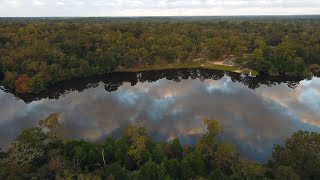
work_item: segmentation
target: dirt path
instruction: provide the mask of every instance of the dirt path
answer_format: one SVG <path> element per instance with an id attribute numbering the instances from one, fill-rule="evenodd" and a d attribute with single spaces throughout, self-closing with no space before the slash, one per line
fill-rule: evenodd
<path id="1" fill-rule="evenodd" d="M 209 64 L 218 65 L 231 66 L 235 66 L 235 64 L 231 61 L 234 59 L 226 59 L 223 61 L 213 61 L 215 62 L 211 61 L 208 61 Z"/>

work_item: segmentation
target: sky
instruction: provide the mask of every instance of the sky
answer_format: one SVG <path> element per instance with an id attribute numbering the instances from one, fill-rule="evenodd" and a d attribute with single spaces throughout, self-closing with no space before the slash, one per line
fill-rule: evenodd
<path id="1" fill-rule="evenodd" d="M 247 15 L 297 15 L 320 14 L 320 0 L 156 0 L 158 1 L 152 0 L 0 0 L 0 17 L 46 17 L 61 16 L 65 17 L 70 16 L 204 16 Z"/>

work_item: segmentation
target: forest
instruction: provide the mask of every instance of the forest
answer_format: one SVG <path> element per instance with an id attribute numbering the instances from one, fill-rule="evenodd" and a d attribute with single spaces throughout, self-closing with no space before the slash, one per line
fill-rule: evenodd
<path id="1" fill-rule="evenodd" d="M 231 179 L 279 179 L 283 180 L 320 179 L 320 133 L 299 131 L 284 141 L 284 145 L 275 145 L 270 160 L 266 165 L 240 158 L 233 145 L 220 142 L 218 137 L 224 132 L 217 121 L 208 119 L 204 120 L 203 131 L 195 145 L 181 145 L 179 139 L 173 139 L 167 142 L 156 142 L 150 136 L 144 121 L 132 123 L 123 131 L 122 135 L 116 138 L 108 138 L 101 142 L 93 142 L 69 139 L 64 136 L 64 129 L 58 114 L 52 114 L 47 118 L 39 121 L 38 126 L 25 129 L 16 138 L 7 151 L 0 151 L 0 179 L 101 179 L 119 180 L 132 179 L 154 180 L 161 179 L 197 179 L 201 180 L 210 179 L 214 180 Z"/>
<path id="2" fill-rule="evenodd" d="M 249 19 L 241 20 L 202 21 L 198 20 L 190 21 L 170 21 L 134 20 L 118 21 L 114 18 L 112 21 L 100 19 L 47 19 L 43 20 L 21 19 L 14 20 L 9 18 L 0 20 L 0 77 L 1 85 L 14 90 L 18 93 L 36 93 L 45 89 L 50 85 L 68 79 L 108 73 L 116 71 L 125 71 L 131 68 L 144 67 L 163 67 L 170 65 L 179 67 L 182 63 L 186 69 L 191 63 L 193 68 L 195 62 L 200 68 L 201 62 L 214 62 L 232 56 L 237 67 L 256 72 L 261 75 L 305 77 L 315 75 L 320 75 L 320 22 L 318 18 L 311 18 L 305 21 L 292 19 L 278 21 L 261 19 L 257 21 Z"/>

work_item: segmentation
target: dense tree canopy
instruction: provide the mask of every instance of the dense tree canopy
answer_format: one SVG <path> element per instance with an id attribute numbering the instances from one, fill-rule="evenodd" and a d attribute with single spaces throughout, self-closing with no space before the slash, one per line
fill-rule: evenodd
<path id="1" fill-rule="evenodd" d="M 160 66 L 164 64 L 174 64 L 200 60 L 204 61 L 222 59 L 232 54 L 236 55 L 236 61 L 240 67 L 248 67 L 262 74 L 300 76 L 308 75 L 311 71 L 315 74 L 319 74 L 320 54 L 320 23 L 316 19 L 308 21 L 246 21 L 202 22 L 193 21 L 189 22 L 179 21 L 172 22 L 158 21 L 111 21 L 79 21 L 75 19 L 70 21 L 64 20 L 29 21 L 25 23 L 21 21 L 5 21 L 0 24 L 0 72 L 4 77 L 2 84 L 21 93 L 38 92 L 44 89 L 51 84 L 66 79 L 106 73 L 116 70 L 139 66 Z"/>
<path id="2" fill-rule="evenodd" d="M 43 120 L 39 121 L 39 126 L 23 130 L 10 147 L 8 151 L 0 152 L 0 179 L 117 179 L 121 180 L 130 179 L 154 180 L 161 179 L 211 179 L 215 180 L 230 179 L 282 179 L 286 180 L 303 179 L 320 179 L 319 168 L 320 156 L 319 147 L 320 141 L 318 133 L 300 132 L 296 133 L 285 142 L 285 146 L 276 145 L 269 165 L 262 165 L 252 161 L 240 159 L 236 150 L 232 145 L 220 143 L 216 140 L 222 129 L 215 120 L 205 120 L 205 126 L 207 130 L 203 132 L 198 143 L 195 147 L 187 145 L 182 146 L 178 139 L 168 142 L 155 142 L 149 135 L 143 123 L 132 124 L 125 130 L 123 135 L 115 139 L 109 138 L 101 142 L 90 142 L 82 140 L 67 140 L 63 135 L 63 125 L 59 121 L 59 114 L 54 114 Z"/>
<path id="3" fill-rule="evenodd" d="M 308 132 L 300 131 L 293 135 L 285 141 L 285 148 L 277 144 L 274 148 L 272 162 L 275 167 L 282 168 L 284 169 L 285 167 L 293 170 L 302 177 L 309 179 L 320 179 L 320 134 Z"/>

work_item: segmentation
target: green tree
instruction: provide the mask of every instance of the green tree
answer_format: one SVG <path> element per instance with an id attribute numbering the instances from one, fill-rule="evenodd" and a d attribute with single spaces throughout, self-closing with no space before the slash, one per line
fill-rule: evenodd
<path id="1" fill-rule="evenodd" d="M 299 131 L 299 132 L 293 134 L 290 138 L 286 139 L 284 147 L 277 145 L 274 147 L 272 159 L 272 163 L 275 168 L 281 166 L 285 166 L 292 167 L 296 173 L 302 177 L 314 179 L 320 178 L 320 168 L 319 170 L 320 164 L 320 135 L 319 133 Z"/>
<path id="2" fill-rule="evenodd" d="M 118 163 L 120 164 L 124 164 L 126 158 L 127 152 L 130 146 L 128 141 L 127 138 L 121 137 L 122 138 L 118 138 L 115 142 L 115 157 L 116 161 L 120 162 Z"/>
<path id="3" fill-rule="evenodd" d="M 183 147 L 182 147 L 179 139 L 177 138 L 175 138 L 171 143 L 166 145 L 165 148 L 166 153 L 169 158 L 176 158 L 174 159 L 180 160 L 182 159 L 183 151 Z"/>
<path id="4" fill-rule="evenodd" d="M 147 142 L 149 138 L 147 134 L 146 130 L 143 123 L 139 122 L 138 123 L 131 125 L 127 128 L 126 132 L 126 136 L 128 137 L 131 142 L 131 144 L 128 150 L 128 155 L 133 157 L 133 159 L 137 162 L 138 168 L 142 162 L 143 154 L 146 150 L 147 146 Z"/>
<path id="5" fill-rule="evenodd" d="M 266 170 L 266 168 L 261 165 L 254 162 L 245 160 L 242 160 L 236 165 L 235 170 L 235 174 L 231 176 L 235 177 L 233 178 L 242 179 L 247 179 L 245 180 L 254 179 L 261 179 L 265 178 Z"/>
<path id="6" fill-rule="evenodd" d="M 210 173 L 210 174 L 208 179 L 213 180 L 224 180 L 224 176 L 222 172 L 218 169 L 215 170 Z"/>
<path id="7" fill-rule="evenodd" d="M 115 149 L 116 151 L 115 144 L 115 140 L 111 138 L 108 138 L 102 145 L 102 149 L 101 149 L 104 156 L 104 159 L 105 163 L 110 164 L 114 162 L 116 157 L 115 156 Z"/>
<path id="8" fill-rule="evenodd" d="M 9 87 L 10 88 L 14 89 L 15 87 L 15 81 L 17 77 L 17 74 L 13 72 L 8 71 L 4 73 L 4 78 L 3 83 Z"/>
<path id="9" fill-rule="evenodd" d="M 207 119 L 205 120 L 204 121 L 204 125 L 206 126 L 206 130 L 203 134 L 200 140 L 197 144 L 196 146 L 198 150 L 202 153 L 204 159 L 213 167 L 212 161 L 213 162 L 218 145 L 216 141 L 217 136 L 221 133 L 223 132 L 223 130 L 220 126 L 218 122 L 214 120 Z"/>
<path id="10" fill-rule="evenodd" d="M 61 116 L 57 113 L 53 114 L 50 115 L 50 116 L 43 120 L 41 120 L 38 122 L 39 126 L 47 130 L 46 134 L 50 141 L 54 142 L 56 141 L 60 141 L 62 140 L 64 136 L 63 131 L 63 126 L 59 121 L 59 117 Z"/>
<path id="11" fill-rule="evenodd" d="M 32 170 L 33 166 L 37 166 L 36 161 L 43 159 L 45 155 L 46 139 L 45 135 L 40 128 L 29 128 L 23 130 L 21 134 L 17 137 L 13 144 L 10 147 L 4 159 L 0 160 L 0 179 L 24 179 L 28 178 L 28 173 Z"/>
<path id="12" fill-rule="evenodd" d="M 214 166 L 214 167 L 219 169 L 225 174 L 229 175 L 234 173 L 236 167 L 239 162 L 239 158 L 237 153 L 233 146 L 228 144 L 222 144 L 218 145 L 217 149 L 214 155 L 214 159 L 212 163 Z"/>
<path id="13" fill-rule="evenodd" d="M 57 153 L 55 153 L 51 152 L 49 156 L 48 167 L 49 170 L 54 174 L 62 174 L 64 170 L 65 166 L 65 162 L 63 156 L 62 156 Z"/>
<path id="14" fill-rule="evenodd" d="M 255 61 L 264 61 L 263 53 L 262 49 L 257 48 L 257 50 L 256 48 L 253 52 L 253 57 Z"/>
<path id="15" fill-rule="evenodd" d="M 264 39 L 260 38 L 256 39 L 254 41 L 254 47 L 256 48 L 265 49 L 267 46 L 266 41 Z"/>
<path id="16" fill-rule="evenodd" d="M 165 176 L 162 172 L 159 166 L 154 162 L 150 160 L 144 164 L 141 168 L 139 172 L 138 179 L 145 180 L 159 180 L 164 178 Z"/>
<path id="17" fill-rule="evenodd" d="M 173 50 L 175 49 L 169 48 L 168 49 L 164 49 L 163 52 L 163 56 L 165 60 L 169 63 L 171 63 L 175 62 L 176 58 L 177 60 L 177 55 L 175 51 Z"/>
<path id="18" fill-rule="evenodd" d="M 171 179 L 179 179 L 181 176 L 181 168 L 179 162 L 175 159 L 166 159 L 163 161 L 162 162 L 161 166 L 163 166 L 164 171 L 165 169 L 166 174 L 168 174 Z"/>
<path id="19" fill-rule="evenodd" d="M 238 46 L 237 45 L 233 51 L 233 54 L 238 57 L 243 57 L 244 54 L 248 51 L 247 47 L 239 45 Z"/>
<path id="20" fill-rule="evenodd" d="M 159 144 L 155 144 L 157 145 L 154 145 L 150 152 L 151 152 L 152 160 L 157 163 L 161 163 L 162 161 L 165 157 L 165 153 L 161 145 Z"/>
<path id="21" fill-rule="evenodd" d="M 185 179 L 192 179 L 197 177 L 198 176 L 205 176 L 207 172 L 205 162 L 200 152 L 198 151 L 194 151 L 186 156 L 181 162 L 182 173 L 182 177 Z"/>
<path id="22" fill-rule="evenodd" d="M 120 166 L 116 163 L 109 165 L 108 168 L 106 170 L 106 175 L 108 178 L 112 177 L 112 179 L 117 180 L 124 180 L 128 179 L 127 173 L 125 169 Z"/>
<path id="23" fill-rule="evenodd" d="M 296 173 L 293 168 L 292 168 L 288 166 L 280 166 L 276 169 L 275 174 L 276 172 L 276 178 L 282 180 L 300 180 L 300 178 Z"/>

